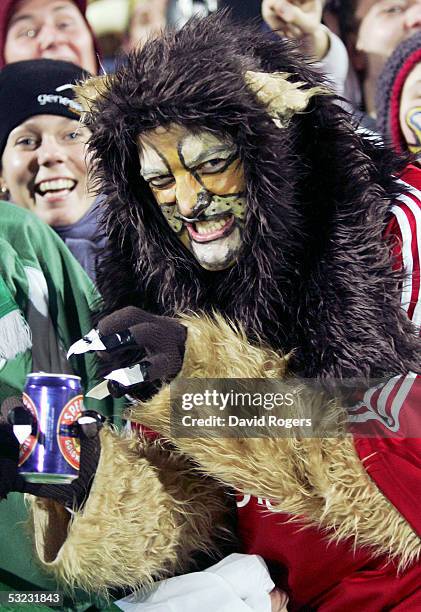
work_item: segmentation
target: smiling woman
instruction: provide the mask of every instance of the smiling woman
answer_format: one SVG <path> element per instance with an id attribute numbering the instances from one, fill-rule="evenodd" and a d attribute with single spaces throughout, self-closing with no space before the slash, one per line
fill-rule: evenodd
<path id="1" fill-rule="evenodd" d="M 46 222 L 54 227 L 72 224 L 79 220 L 89 208 L 92 200 L 86 189 L 86 165 L 84 151 L 86 136 L 86 129 L 78 125 L 77 121 L 63 117 L 51 115 L 38 115 L 23 122 L 10 133 L 2 156 L 2 179 L 8 187 L 13 201 L 33 211 Z"/>
<path id="2" fill-rule="evenodd" d="M 18 62 L 6 66 L 0 73 L 0 114 L 2 118 L 0 129 L 0 184 L 3 194 L 8 193 L 9 200 L 20 206 L 31 210 L 39 217 L 54 228 L 89 274 L 93 278 L 96 253 L 102 241 L 98 236 L 95 197 L 88 189 L 87 174 L 86 144 L 90 131 L 79 123 L 80 108 L 74 99 L 73 84 L 88 75 L 75 65 L 67 62 L 45 59 Z"/>

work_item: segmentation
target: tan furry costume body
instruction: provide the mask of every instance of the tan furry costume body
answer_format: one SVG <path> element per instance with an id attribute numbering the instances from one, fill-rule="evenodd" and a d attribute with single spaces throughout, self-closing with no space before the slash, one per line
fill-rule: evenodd
<path id="1" fill-rule="evenodd" d="M 154 579 L 184 571 L 192 552 L 211 548 L 217 534 L 222 534 L 226 525 L 225 484 L 246 493 L 271 499 L 277 512 L 286 512 L 297 519 L 324 529 L 331 540 L 342 541 L 350 539 L 353 547 L 368 547 L 374 556 L 387 555 L 403 568 L 419 559 L 421 548 L 420 540 L 410 526 L 370 479 L 359 460 L 351 437 L 298 440 L 196 438 L 171 440 L 177 449 L 143 439 L 123 439 L 107 429 L 101 433 L 102 449 L 101 458 L 91 491 L 84 509 L 72 516 L 52 501 L 37 499 L 32 503 L 37 550 L 44 567 L 66 584 L 105 593 L 108 588 L 124 586 L 135 588 L 148 584 Z M 197 317 L 184 317 L 183 322 L 189 329 L 185 360 L 179 378 L 282 378 L 285 374 L 286 360 L 270 349 L 251 346 L 242 330 L 233 329 L 219 317 L 214 320 Z M 147 403 L 136 405 L 129 417 L 170 438 L 169 415 L 169 387 L 165 387 Z"/>

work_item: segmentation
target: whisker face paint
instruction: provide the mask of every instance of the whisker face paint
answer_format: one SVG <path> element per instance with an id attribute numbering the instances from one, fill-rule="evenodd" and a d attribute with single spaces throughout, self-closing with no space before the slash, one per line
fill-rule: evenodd
<path id="1" fill-rule="evenodd" d="M 174 124 L 167 128 L 159 128 L 138 136 L 138 146 L 142 177 L 147 182 L 158 205 L 169 225 L 186 247 L 191 251 L 202 267 L 209 270 L 221 270 L 230 267 L 236 260 L 242 244 L 243 227 L 246 210 L 245 184 L 243 167 L 238 155 L 237 147 L 230 138 L 217 136 L 203 130 L 194 133 L 181 126 Z"/>

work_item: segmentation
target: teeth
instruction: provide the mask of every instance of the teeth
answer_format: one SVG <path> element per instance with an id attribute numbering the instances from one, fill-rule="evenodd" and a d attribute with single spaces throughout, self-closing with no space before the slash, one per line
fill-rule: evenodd
<path id="1" fill-rule="evenodd" d="M 223 219 L 218 221 L 199 221 L 195 223 L 196 231 L 200 234 L 204 234 L 211 233 L 218 230 L 223 228 L 227 224 L 227 219 Z"/>
<path id="2" fill-rule="evenodd" d="M 57 179 L 53 180 L 49 180 L 43 181 L 39 184 L 38 188 L 41 193 L 44 193 L 48 191 L 69 190 L 73 188 L 76 182 L 71 179 Z"/>

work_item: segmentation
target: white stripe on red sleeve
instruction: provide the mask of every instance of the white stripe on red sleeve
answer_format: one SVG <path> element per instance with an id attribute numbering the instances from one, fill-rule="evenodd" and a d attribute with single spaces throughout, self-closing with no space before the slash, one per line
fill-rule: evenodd
<path id="1" fill-rule="evenodd" d="M 385 238 L 393 237 L 392 250 L 394 258 L 394 268 L 403 267 L 405 278 L 402 284 L 401 305 L 418 330 L 421 328 L 421 298 L 420 277 L 421 245 L 421 192 L 403 181 L 399 181 L 405 188 L 406 193 L 397 197 L 391 210 L 392 216 L 385 233 Z M 408 420 L 410 421 L 415 399 L 420 385 L 420 377 L 411 371 L 405 376 L 395 376 L 384 385 L 367 390 L 362 401 L 349 410 L 349 420 L 353 423 L 364 423 L 373 419 L 381 422 L 385 428 L 393 432 L 403 431 L 406 436 L 411 429 Z M 406 406 L 407 410 L 401 411 Z"/>
<path id="2" fill-rule="evenodd" d="M 399 195 L 392 209 L 392 213 L 396 219 L 400 230 L 402 241 L 402 259 L 406 278 L 402 290 L 402 305 L 409 317 L 419 330 L 421 326 L 421 291 L 420 284 L 421 240 L 421 192 L 418 190 L 409 186 L 408 193 Z"/>

